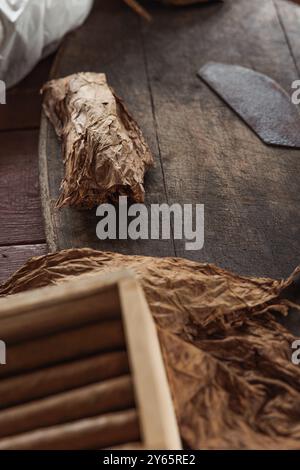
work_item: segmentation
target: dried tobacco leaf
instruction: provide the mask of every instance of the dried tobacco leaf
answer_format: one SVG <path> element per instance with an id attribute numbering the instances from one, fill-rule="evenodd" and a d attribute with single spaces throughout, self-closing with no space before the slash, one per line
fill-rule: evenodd
<path id="1" fill-rule="evenodd" d="M 44 102 L 43 107 L 46 114 L 53 124 L 57 134 L 62 140 L 62 147 L 65 171 L 65 175 L 61 188 L 61 193 L 57 203 L 57 207 L 70 206 L 89 208 L 109 200 L 116 201 L 119 195 L 125 195 L 135 202 L 144 202 L 144 190 L 143 183 L 145 171 L 153 165 L 153 158 L 138 126 L 126 109 L 123 103 L 108 85 L 104 74 L 90 73 L 81 73 L 48 82 L 43 88 Z"/>
<path id="2" fill-rule="evenodd" d="M 292 275 L 287 281 L 238 276 L 209 264 L 201 264 L 178 258 L 156 258 L 100 252 L 88 249 L 76 249 L 32 259 L 9 280 L 0 290 L 1 296 L 62 282 L 71 278 L 89 274 L 95 275 L 128 267 L 135 271 L 143 287 L 151 310 L 157 325 L 181 434 L 185 444 L 194 449 L 300 449 L 300 368 L 291 362 L 292 344 L 295 339 L 278 321 L 275 314 L 288 314 L 290 302 L 284 296 L 286 289 L 293 281 Z"/>

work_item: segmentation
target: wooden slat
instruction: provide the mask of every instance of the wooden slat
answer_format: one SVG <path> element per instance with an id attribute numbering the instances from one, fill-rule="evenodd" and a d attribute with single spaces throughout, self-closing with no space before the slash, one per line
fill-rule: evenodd
<path id="1" fill-rule="evenodd" d="M 6 281 L 8 277 L 12 274 L 24 264 L 31 257 L 43 255 L 47 253 L 47 248 L 46 244 L 37 244 L 35 245 L 9 246 L 0 247 L 0 283 Z"/>
<path id="2" fill-rule="evenodd" d="M 40 203 L 38 173 L 37 151 L 38 131 L 21 131 L 19 132 L 0 132 L 0 176 L 1 180 L 0 189 L 0 245 L 25 244 L 33 244 L 33 242 L 43 242 L 45 238 Z"/>
<path id="3" fill-rule="evenodd" d="M 277 277 L 287 276 L 299 261 L 294 257 L 299 251 L 300 229 L 300 151 L 265 146 L 254 134 L 195 74 L 205 62 L 212 60 L 244 65 L 269 75 L 289 91 L 292 81 L 298 78 L 295 62 L 277 13 L 273 0 L 231 0 L 202 7 L 192 7 L 185 9 L 150 8 L 154 22 L 148 24 L 134 16 L 117 1 L 98 0 L 94 13 L 86 24 L 68 40 L 56 63 L 55 76 L 86 70 L 106 72 L 110 83 L 125 100 L 141 125 L 148 140 L 156 155 L 158 167 L 146 180 L 147 202 L 205 203 L 205 245 L 202 251 L 185 251 L 183 242 L 175 241 L 175 254 L 199 261 L 213 262 L 243 274 L 262 275 Z M 93 211 L 83 212 L 64 210 L 59 213 L 53 209 L 63 171 L 61 162 L 57 158 L 59 147 L 51 127 L 45 121 L 41 138 L 41 167 L 49 172 L 42 171 L 42 180 L 49 191 L 43 195 L 51 249 L 84 246 L 125 252 L 156 255 L 169 254 L 174 251 L 173 246 L 146 241 L 141 243 L 133 242 L 100 243 L 95 236 L 96 218 Z M 287 3 L 285 8 L 296 8 Z"/>
<path id="4" fill-rule="evenodd" d="M 136 392 L 136 396 L 143 433 L 144 446 L 148 449 L 155 449 L 178 450 L 182 448 L 173 405 L 156 328 L 143 292 L 134 278 L 129 278 L 119 281 L 119 290 L 122 309 L 124 328 L 126 336 L 131 367 Z"/>

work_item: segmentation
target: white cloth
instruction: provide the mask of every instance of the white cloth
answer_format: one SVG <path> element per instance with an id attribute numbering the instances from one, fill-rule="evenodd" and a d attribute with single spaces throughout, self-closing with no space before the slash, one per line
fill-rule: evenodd
<path id="1" fill-rule="evenodd" d="M 5 82 L 7 88 L 14 85 L 28 74 L 40 59 L 52 51 L 67 32 L 77 27 L 82 24 L 90 12 L 94 0 L 0 0 L 0 79 Z"/>

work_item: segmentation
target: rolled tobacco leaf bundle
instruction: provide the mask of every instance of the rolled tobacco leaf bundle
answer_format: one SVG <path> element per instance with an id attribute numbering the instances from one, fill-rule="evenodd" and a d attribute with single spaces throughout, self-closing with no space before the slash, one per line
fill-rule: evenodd
<path id="1" fill-rule="evenodd" d="M 90 208 L 103 202 L 117 200 L 120 195 L 128 196 L 133 202 L 144 202 L 144 189 L 143 185 L 144 175 L 148 168 L 153 165 L 153 157 L 137 124 L 127 111 L 123 103 L 108 85 L 104 74 L 90 73 L 80 73 L 48 82 L 43 88 L 44 102 L 43 107 L 46 114 L 54 126 L 57 135 L 61 138 L 65 172 L 61 187 L 61 193 L 57 203 L 57 207 L 69 206 Z"/>

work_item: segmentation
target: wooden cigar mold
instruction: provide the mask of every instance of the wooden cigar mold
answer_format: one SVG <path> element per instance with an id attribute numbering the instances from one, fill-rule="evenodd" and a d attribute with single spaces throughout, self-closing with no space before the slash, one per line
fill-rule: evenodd
<path id="1" fill-rule="evenodd" d="M 92 449 L 111 448 L 134 449 L 181 449 L 181 443 L 155 326 L 142 290 L 131 272 L 122 272 L 100 278 L 96 276 L 88 276 L 83 280 L 70 282 L 0 299 L 0 323 L 1 339 L 6 342 L 7 364 L 0 367 L 0 450 L 17 449 Z"/>

